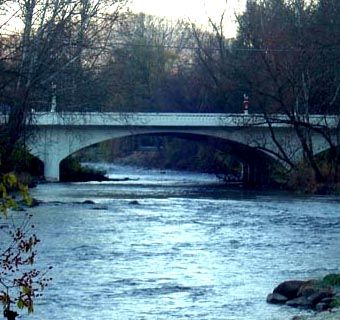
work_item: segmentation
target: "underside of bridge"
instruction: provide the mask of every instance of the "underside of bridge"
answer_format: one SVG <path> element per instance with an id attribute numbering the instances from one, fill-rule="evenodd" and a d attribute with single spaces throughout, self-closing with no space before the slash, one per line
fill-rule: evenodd
<path id="1" fill-rule="evenodd" d="M 165 137 L 170 138 L 174 138 L 198 142 L 201 144 L 206 145 L 220 151 L 224 154 L 227 154 L 235 159 L 241 164 L 242 169 L 242 173 L 240 173 L 240 177 L 244 186 L 251 187 L 256 187 L 271 184 L 272 182 L 272 175 L 274 168 L 277 168 L 280 164 L 264 152 L 237 142 L 205 135 L 186 133 L 163 132 L 159 133 L 134 135 L 130 135 L 130 137 L 153 137 L 160 138 Z"/>
<path id="2" fill-rule="evenodd" d="M 203 135 L 180 133 L 170 133 L 165 135 L 190 140 L 197 141 L 213 147 L 233 157 L 242 164 L 243 169 L 242 178 L 243 184 L 248 187 L 254 187 L 272 184 L 273 170 L 281 166 L 279 162 L 262 151 L 234 141 Z"/>

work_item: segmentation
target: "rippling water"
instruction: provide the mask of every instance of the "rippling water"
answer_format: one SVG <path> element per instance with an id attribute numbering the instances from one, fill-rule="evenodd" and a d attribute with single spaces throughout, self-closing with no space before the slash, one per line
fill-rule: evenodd
<path id="1" fill-rule="evenodd" d="M 134 170 L 130 168 L 121 176 L 121 168 L 112 167 L 111 177 L 133 177 L 133 181 L 108 183 L 42 184 L 33 191 L 33 196 L 42 200 L 44 204 L 34 209 L 34 219 L 42 242 L 39 249 L 40 265 L 53 265 L 53 281 L 37 304 L 35 312 L 31 319 L 132 319 L 208 319 L 283 320 L 304 312 L 285 307 L 265 304 L 266 296 L 281 280 L 324 276 L 327 272 L 340 271 L 340 200 L 336 197 L 311 197 L 299 198 L 281 194 L 263 194 L 222 189 L 213 176 L 182 173 Z M 79 203 L 85 200 L 93 200 L 95 205 Z M 137 200 L 139 205 L 130 204 L 130 200 Z"/>

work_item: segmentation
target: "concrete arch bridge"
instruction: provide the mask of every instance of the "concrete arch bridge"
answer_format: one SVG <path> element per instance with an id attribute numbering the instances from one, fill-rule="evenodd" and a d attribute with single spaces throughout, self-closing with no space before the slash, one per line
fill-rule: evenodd
<path id="1" fill-rule="evenodd" d="M 275 160 L 274 154 L 278 152 L 277 145 L 273 142 L 272 135 L 265 120 L 262 115 L 185 113 L 99 113 L 94 112 L 84 113 L 72 113 L 40 112 L 34 114 L 30 125 L 31 131 L 26 143 L 30 152 L 44 163 L 44 174 L 47 181 L 59 181 L 59 166 L 61 161 L 70 155 L 88 146 L 107 140 L 135 135 L 147 134 L 176 135 L 205 140 L 209 143 L 217 140 L 219 146 L 226 145 L 227 149 L 239 156 L 244 162 L 249 164 L 251 179 L 258 179 L 261 174 L 261 164 L 267 159 Z M 278 121 L 272 125 L 276 138 L 281 146 L 294 161 L 300 160 L 302 156 L 302 151 L 297 137 L 292 127 L 283 121 Z M 321 135 L 314 134 L 313 139 L 314 149 L 316 153 L 323 151 L 328 147 Z M 330 123 L 336 127 L 336 119 L 332 117 L 327 118 L 315 115 L 311 120 L 317 124 Z"/>

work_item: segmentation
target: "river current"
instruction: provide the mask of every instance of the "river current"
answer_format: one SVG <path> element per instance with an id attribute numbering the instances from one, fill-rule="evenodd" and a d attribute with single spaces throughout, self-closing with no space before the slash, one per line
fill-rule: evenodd
<path id="1" fill-rule="evenodd" d="M 166 319 L 287 320 L 298 314 L 306 314 L 307 312 L 283 306 L 270 305 L 266 303 L 266 297 L 280 281 L 291 279 L 304 279 L 321 277 L 330 272 L 340 272 L 340 197 L 298 197 L 286 194 L 265 192 L 246 192 L 236 187 L 232 189 L 223 188 L 213 175 L 116 167 L 107 165 L 109 177 L 117 179 L 131 178 L 132 180 L 97 183 L 40 184 L 31 194 L 44 203 L 32 210 L 37 233 L 42 241 L 38 249 L 38 266 L 44 268 L 52 264 L 53 268 L 49 273 L 53 280 L 42 297 L 37 300 L 33 316 L 22 315 L 22 319 L 55 319 L 147 320 Z M 82 204 L 87 199 L 95 203 Z"/>

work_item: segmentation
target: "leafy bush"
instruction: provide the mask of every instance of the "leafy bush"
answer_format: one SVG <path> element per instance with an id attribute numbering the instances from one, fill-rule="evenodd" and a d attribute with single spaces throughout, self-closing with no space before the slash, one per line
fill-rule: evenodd
<path id="1" fill-rule="evenodd" d="M 32 313 L 35 299 L 46 286 L 51 279 L 46 277 L 46 272 L 42 272 L 33 267 L 37 255 L 36 246 L 40 241 L 34 232 L 34 226 L 31 222 L 32 215 L 25 212 L 18 212 L 14 213 L 12 209 L 18 209 L 18 203 L 8 190 L 19 190 L 21 194 L 22 200 L 26 205 L 31 206 L 33 201 L 28 192 L 28 187 L 22 184 L 13 173 L 2 175 L 0 185 L 0 223 L 1 240 L 0 251 L 0 303 L 2 303 L 4 308 L 4 316 L 9 320 L 14 320 L 18 314 L 11 306 L 15 304 L 18 309 L 27 309 L 28 313 Z"/>
<path id="2" fill-rule="evenodd" d="M 331 303 L 330 306 L 330 308 L 339 308 L 340 306 L 340 298 L 334 298 Z"/>
<path id="3" fill-rule="evenodd" d="M 325 276 L 322 281 L 324 284 L 334 286 L 340 286 L 340 274 L 329 274 Z"/>

